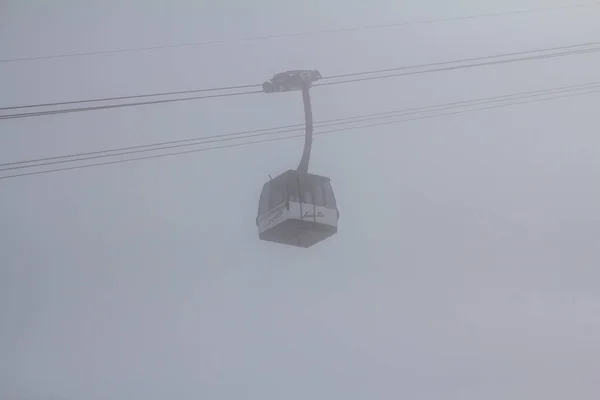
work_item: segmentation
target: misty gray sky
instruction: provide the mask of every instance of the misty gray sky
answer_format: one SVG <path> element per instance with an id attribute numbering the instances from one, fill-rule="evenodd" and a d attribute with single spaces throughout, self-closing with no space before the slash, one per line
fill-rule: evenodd
<path id="1" fill-rule="evenodd" d="M 315 137 L 310 171 L 331 177 L 341 211 L 339 233 L 307 251 L 258 241 L 255 222 L 258 197 L 264 180 L 296 165 L 301 153 L 301 139 L 0 181 L 0 398 L 9 400 L 324 399 L 598 399 L 600 393 L 600 140 L 598 134 L 598 94 L 583 96 Z M 317 68 L 324 76 L 600 40 L 600 6 L 537 13 L 289 38 L 0 64 L 0 106 L 263 82 L 286 69 Z M 339 0 L 218 2 L 60 1 L 0 0 L 0 55 L 2 59 L 138 47 L 441 18 L 569 4 L 544 1 Z M 0 163 L 299 123 L 303 120 L 299 93 L 239 97 L 0 121 Z M 600 81 L 600 57 L 591 54 L 334 86 L 313 89 L 314 120 L 319 120 Z"/>

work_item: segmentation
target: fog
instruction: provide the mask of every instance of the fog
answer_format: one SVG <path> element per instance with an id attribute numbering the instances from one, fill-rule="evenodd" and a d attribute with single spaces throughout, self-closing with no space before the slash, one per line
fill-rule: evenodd
<path id="1" fill-rule="evenodd" d="M 0 398 L 9 400 L 324 399 L 598 399 L 600 392 L 600 139 L 598 135 L 598 93 L 315 136 L 309 171 L 330 177 L 340 209 L 339 233 L 307 250 L 259 241 L 255 221 L 260 189 L 267 179 L 297 165 L 302 152 L 302 138 L 112 165 L 0 180 Z M 569 4 L 543 1 L 315 1 L 192 2 L 106 1 L 55 2 L 6 0 L 0 2 L 0 59 L 10 59 L 213 41 L 221 43 L 0 63 L 0 107 L 27 104 L 259 83 L 286 69 L 317 69 L 326 76 L 592 42 L 600 38 L 600 6 L 592 6 L 388 27 L 250 40 L 243 38 L 469 16 Z M 298 92 L 210 99 L 0 121 L 0 163 L 303 123 L 302 97 Z M 600 81 L 599 53 L 562 57 L 312 88 L 312 102 L 315 121 Z"/>

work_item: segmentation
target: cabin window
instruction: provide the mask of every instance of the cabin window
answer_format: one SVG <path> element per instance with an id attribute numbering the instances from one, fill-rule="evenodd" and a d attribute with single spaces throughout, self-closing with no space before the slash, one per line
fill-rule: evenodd
<path id="1" fill-rule="evenodd" d="M 259 215 L 264 213 L 268 211 L 269 209 L 269 201 L 270 189 L 270 185 L 266 184 L 263 188 L 260 199 L 259 204 Z"/>
<path id="2" fill-rule="evenodd" d="M 336 209 L 337 207 L 334 193 L 331 185 L 328 181 L 324 186 L 325 192 L 325 205 L 327 208 Z"/>
<path id="3" fill-rule="evenodd" d="M 269 206 L 271 209 L 283 203 L 287 200 L 286 197 L 286 193 L 285 186 L 281 185 L 274 185 L 271 189 L 271 191 L 269 197 Z"/>
<path id="4" fill-rule="evenodd" d="M 314 204 L 317 206 L 321 206 L 322 207 L 326 206 L 325 196 L 325 192 L 323 184 L 321 183 L 322 184 L 317 184 L 313 186 L 312 191 Z"/>
<path id="5" fill-rule="evenodd" d="M 287 188 L 286 195 L 288 200 L 294 202 L 298 202 L 300 201 L 299 197 L 299 193 L 298 180 L 294 178 L 295 179 L 289 179 L 287 183 Z"/>
<path id="6" fill-rule="evenodd" d="M 302 186 L 302 202 L 305 203 L 312 204 L 313 200 L 313 198 L 310 186 L 306 185 L 305 184 L 303 188 Z"/>

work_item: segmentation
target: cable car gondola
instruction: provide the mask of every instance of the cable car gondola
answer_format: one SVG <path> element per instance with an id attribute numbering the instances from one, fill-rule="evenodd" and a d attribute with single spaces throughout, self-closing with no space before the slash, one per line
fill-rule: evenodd
<path id="1" fill-rule="evenodd" d="M 290 245 L 307 248 L 319 242 L 336 233 L 339 214 L 332 186 L 328 177 L 311 174 L 303 174 L 293 170 L 289 170 L 266 183 L 263 187 L 259 204 L 257 223 L 260 239 Z"/>
<path id="2" fill-rule="evenodd" d="M 302 90 L 303 95 L 306 126 L 305 142 L 303 155 L 297 170 L 289 170 L 265 183 L 261 193 L 256 221 L 260 240 L 307 248 L 337 233 L 339 214 L 333 189 L 328 177 L 308 173 L 308 165 L 311 151 L 313 126 L 309 90 L 312 83 L 322 77 L 316 69 L 311 71 L 290 71 L 278 74 L 269 82 L 263 83 L 263 91 L 267 93 L 280 92 L 294 90 Z"/>

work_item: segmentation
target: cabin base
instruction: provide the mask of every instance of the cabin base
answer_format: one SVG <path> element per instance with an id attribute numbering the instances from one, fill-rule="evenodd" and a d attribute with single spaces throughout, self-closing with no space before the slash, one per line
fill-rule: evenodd
<path id="1" fill-rule="evenodd" d="M 269 229 L 259 234 L 259 238 L 262 240 L 304 248 L 308 248 L 316 244 L 337 233 L 337 227 L 318 223 L 311 221 L 292 219 L 288 219 Z"/>

